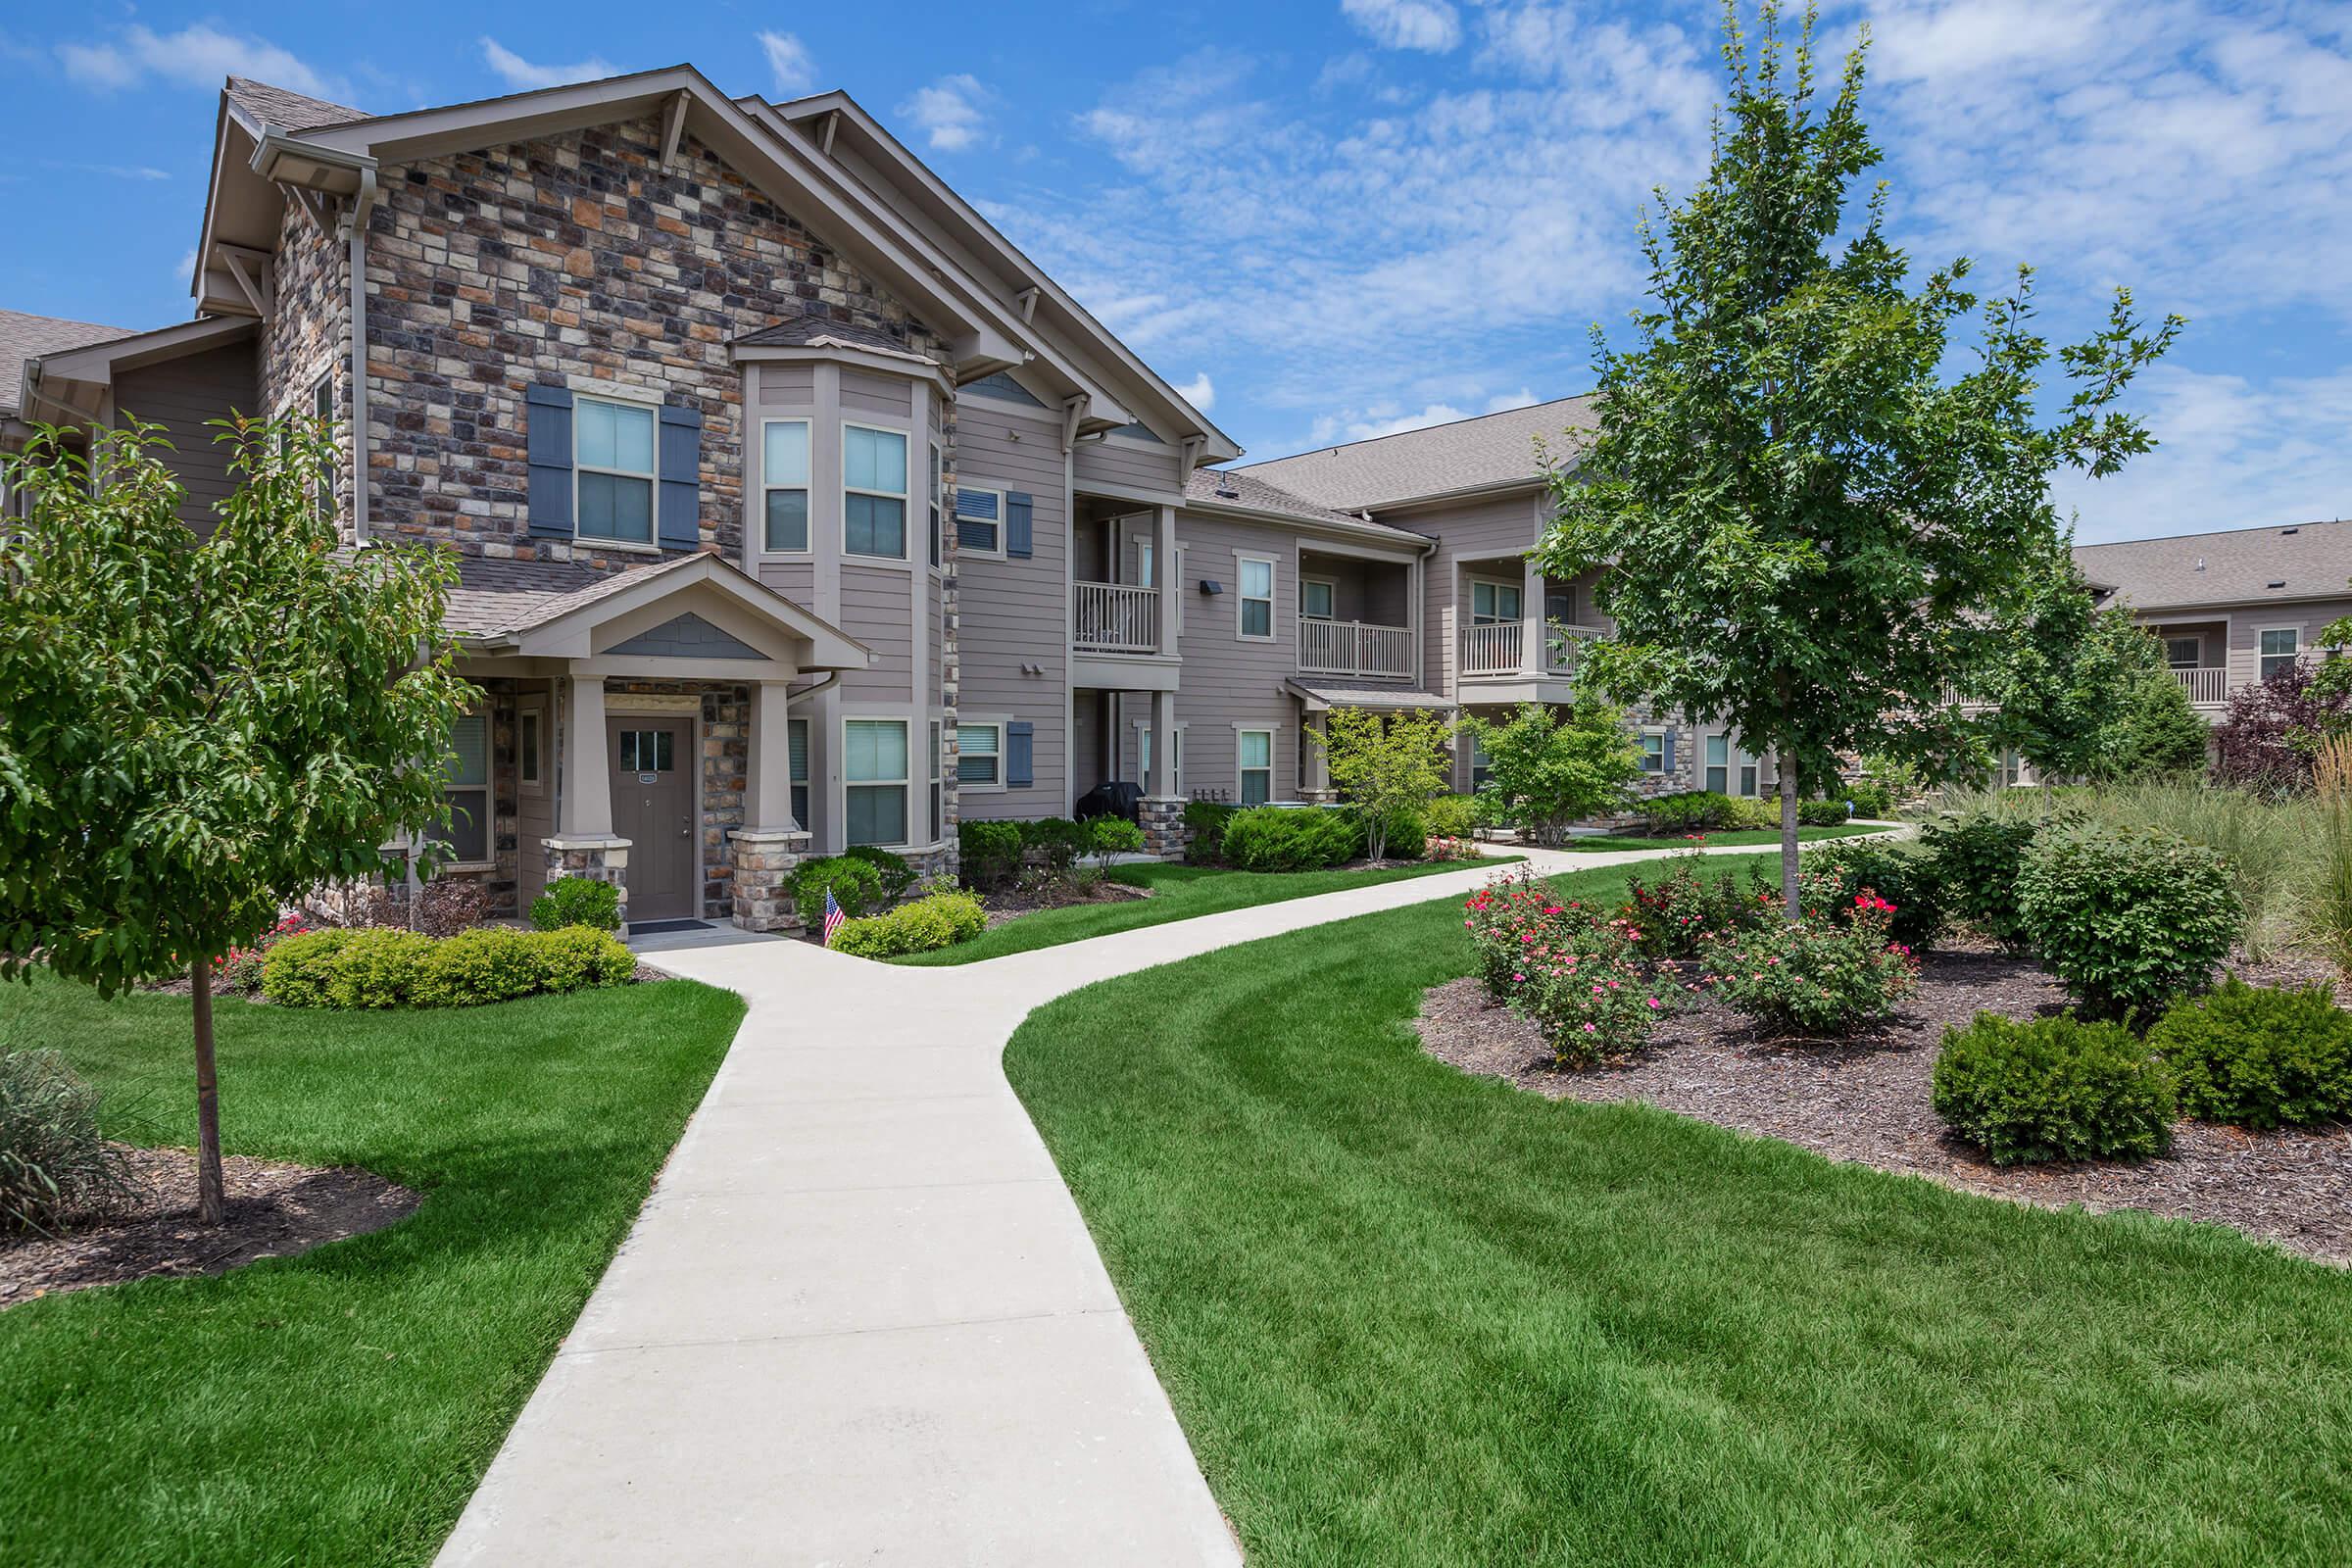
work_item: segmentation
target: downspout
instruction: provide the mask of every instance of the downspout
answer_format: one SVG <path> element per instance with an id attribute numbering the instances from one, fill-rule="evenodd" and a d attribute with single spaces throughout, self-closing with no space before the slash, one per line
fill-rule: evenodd
<path id="1" fill-rule="evenodd" d="M 350 290 L 351 349 L 350 353 L 352 455 L 353 545 L 365 546 L 369 534 L 368 433 L 366 229 L 378 193 L 374 167 L 361 168 L 359 188 L 343 222 L 347 236 Z"/>

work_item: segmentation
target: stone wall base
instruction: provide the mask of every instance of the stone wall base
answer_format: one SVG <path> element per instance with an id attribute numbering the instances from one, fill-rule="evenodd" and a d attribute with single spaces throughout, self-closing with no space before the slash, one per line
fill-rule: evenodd
<path id="1" fill-rule="evenodd" d="M 1170 860 L 1181 859 L 1188 846 L 1190 834 L 1183 821 L 1186 801 L 1179 797 L 1146 797 L 1139 803 L 1138 821 L 1144 835 L 1146 853 Z"/>
<path id="2" fill-rule="evenodd" d="M 732 831 L 732 921 L 739 929 L 764 933 L 799 928 L 803 923 L 793 906 L 790 890 L 791 878 L 807 856 L 811 834 L 802 829 L 744 828 Z"/>
<path id="3" fill-rule="evenodd" d="M 540 840 L 545 856 L 546 881 L 551 884 L 562 876 L 582 877 L 611 883 L 616 890 L 620 922 L 618 934 L 625 940 L 627 929 L 627 895 L 626 870 L 630 840 L 605 834 L 601 836 L 556 836 Z"/>

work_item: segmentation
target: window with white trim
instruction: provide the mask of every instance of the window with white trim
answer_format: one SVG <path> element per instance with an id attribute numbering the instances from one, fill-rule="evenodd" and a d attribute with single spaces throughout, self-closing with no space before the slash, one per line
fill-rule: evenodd
<path id="1" fill-rule="evenodd" d="M 427 836 L 448 848 L 456 862 L 480 863 L 490 860 L 490 753 L 488 715 L 479 710 L 459 715 L 449 737 L 450 754 L 443 768 L 443 815 Z"/>
<path id="2" fill-rule="evenodd" d="M 1174 729 L 1171 750 L 1171 776 L 1166 787 L 1169 795 L 1179 795 L 1183 792 L 1184 726 L 1179 725 Z M 1148 790 L 1152 784 L 1152 730 L 1149 724 L 1138 725 L 1139 751 L 1139 782 Z"/>
<path id="3" fill-rule="evenodd" d="M 544 703 L 535 700 L 518 705 L 516 718 L 516 762 L 517 782 L 520 793 L 536 797 L 545 794 L 546 733 Z"/>
<path id="4" fill-rule="evenodd" d="M 809 744 L 809 719 L 794 718 L 787 721 L 788 737 L 790 808 L 795 823 L 804 830 L 810 827 Z"/>
<path id="5" fill-rule="evenodd" d="M 651 406 L 579 396 L 574 405 L 574 471 L 576 533 L 579 537 L 652 546 L 654 539 L 657 413 Z"/>
<path id="6" fill-rule="evenodd" d="M 891 560 L 906 559 L 907 437 L 901 432 L 846 423 L 842 427 L 844 499 L 844 554 Z"/>
<path id="7" fill-rule="evenodd" d="M 930 564 L 935 568 L 944 564 L 945 539 L 943 514 L 943 461 L 940 447 L 935 442 L 928 447 L 928 509 Z"/>
<path id="8" fill-rule="evenodd" d="M 956 490 L 956 528 L 958 553 L 998 557 L 1004 554 L 1004 494 L 1001 490 L 959 486 Z"/>
<path id="9" fill-rule="evenodd" d="M 1242 640 L 1274 640 L 1273 612 L 1276 566 L 1271 558 L 1241 556 L 1237 558 L 1237 579 L 1239 603 L 1238 635 Z"/>
<path id="10" fill-rule="evenodd" d="M 1731 792 L 1731 748 L 1728 734 L 1718 732 L 1705 735 L 1702 743 L 1704 751 L 1703 760 L 1702 790 L 1729 796 Z"/>
<path id="11" fill-rule="evenodd" d="M 1474 624 L 1498 624 L 1519 622 L 1522 618 L 1522 589 L 1520 585 L 1489 581 L 1474 581 L 1472 585 L 1472 618 Z"/>
<path id="12" fill-rule="evenodd" d="M 987 790 L 1004 788 L 1004 723 L 995 721 L 983 722 L 959 722 L 956 727 L 957 754 L 956 773 L 959 786 Z"/>
<path id="13" fill-rule="evenodd" d="M 1665 733 L 1661 728 L 1642 731 L 1640 737 L 1641 755 L 1641 771 L 1649 774 L 1662 774 L 1665 770 Z"/>
<path id="14" fill-rule="evenodd" d="M 804 554 L 810 551 L 810 422 L 805 419 L 772 419 L 762 422 L 763 549 L 768 554 Z"/>
<path id="15" fill-rule="evenodd" d="M 2297 662 L 2300 650 L 2300 629 L 2291 627 L 2263 629 L 2259 633 L 2259 678 L 2266 682 Z"/>
<path id="16" fill-rule="evenodd" d="M 1335 617 L 1336 586 L 1332 581 L 1324 579 L 1305 578 L 1300 581 L 1300 613 L 1303 618 L 1329 620 Z"/>
<path id="17" fill-rule="evenodd" d="M 901 719 L 852 719 L 844 720 L 844 773 L 846 781 L 846 844 L 895 846 L 908 843 L 909 746 L 907 721 Z"/>
<path id="18" fill-rule="evenodd" d="M 2195 668 L 2200 665 L 2202 655 L 2202 640 L 2197 635 L 2166 637 L 2165 645 L 2169 666 L 2175 669 Z"/>
<path id="19" fill-rule="evenodd" d="M 1153 543 L 1150 538 L 1138 538 L 1135 542 L 1137 568 L 1136 582 L 1140 586 L 1158 587 L 1154 574 Z"/>
<path id="20" fill-rule="evenodd" d="M 944 761 L 945 746 L 942 720 L 934 720 L 929 723 L 930 759 L 929 778 L 930 812 L 929 821 L 934 835 L 944 837 L 945 830 L 944 809 Z"/>
<path id="21" fill-rule="evenodd" d="M 1269 729 L 1239 729 L 1237 733 L 1238 769 L 1238 801 L 1244 807 L 1263 806 L 1270 800 L 1273 768 L 1273 732 Z"/>

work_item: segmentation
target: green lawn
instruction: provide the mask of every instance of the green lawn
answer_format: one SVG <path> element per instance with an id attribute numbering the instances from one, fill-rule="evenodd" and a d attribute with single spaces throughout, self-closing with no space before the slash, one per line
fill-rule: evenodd
<path id="1" fill-rule="evenodd" d="M 1445 902 L 1292 934 L 1093 986 L 1034 1013 L 1008 1047 L 1007 1067 L 1076 1196 L 1217 1495 L 1255 1564 L 2342 1564 L 2352 1555 L 2352 1277 L 2187 1223 L 2031 1209 L 1842 1164 L 1645 1107 L 1564 1104 L 1460 1074 L 1421 1054 L 1407 1025 L 1425 987 L 1469 969 L 1456 909 Z M 1562 878 L 1578 897 L 1616 897 L 1621 869 Z"/>
<path id="2" fill-rule="evenodd" d="M 1605 835 L 1571 839 L 1563 848 L 1570 851 L 1587 852 L 1679 848 L 1689 843 L 1687 834 L 1653 838 L 1634 835 Z M 1703 836 L 1708 847 L 1746 846 L 1776 846 L 1782 841 L 1779 828 L 1709 831 Z M 1798 831 L 1799 841 L 1809 842 L 1886 832 L 1890 829 L 1881 825 L 1801 826 Z"/>
<path id="3" fill-rule="evenodd" d="M 230 1152 L 365 1166 L 426 1194 L 417 1213 L 386 1231 L 206 1280 L 145 1282 L 50 1298 L 0 1314 L 0 1560 L 13 1564 L 419 1564 L 430 1560 L 629 1225 L 731 1039 L 743 1008 L 731 994 L 670 982 L 448 1011 L 324 1015 L 227 1002 L 218 1009 L 224 1143 Z M 0 986 L 0 1046 L 55 1046 L 108 1094 L 110 1131 L 150 1143 L 193 1142 L 193 1082 L 185 1000 L 142 995 L 104 1004 L 79 985 Z"/>
<path id="4" fill-rule="evenodd" d="M 1347 869 L 1297 873 L 1259 873 L 1185 865 L 1131 865 L 1113 869 L 1114 879 L 1155 890 L 1151 900 L 1068 906 L 1022 915 L 954 947 L 891 960 L 909 965 L 956 965 L 1207 914 L 1395 880 L 1476 868 L 1518 860 L 1515 857 L 1486 858 L 1483 862 L 1442 862 L 1372 871 Z"/>

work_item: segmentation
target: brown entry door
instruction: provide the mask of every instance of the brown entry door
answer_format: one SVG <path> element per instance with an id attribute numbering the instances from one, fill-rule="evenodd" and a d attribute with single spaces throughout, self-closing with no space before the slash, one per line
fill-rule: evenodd
<path id="1" fill-rule="evenodd" d="M 627 912 L 632 922 L 696 916 L 698 871 L 695 855 L 692 725 L 685 719 L 625 715 L 609 717 L 609 754 L 613 767 L 612 793 L 614 832 L 631 842 L 626 869 Z"/>

